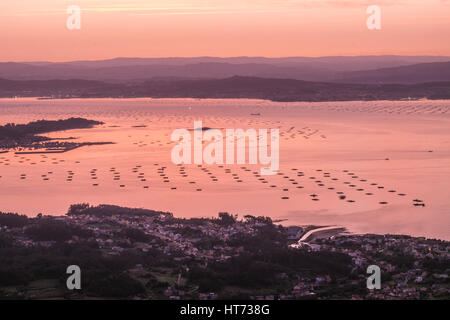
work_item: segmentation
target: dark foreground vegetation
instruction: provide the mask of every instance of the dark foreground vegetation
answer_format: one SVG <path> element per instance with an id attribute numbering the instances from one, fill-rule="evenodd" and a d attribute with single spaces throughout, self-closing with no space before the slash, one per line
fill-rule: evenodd
<path id="1" fill-rule="evenodd" d="M 0 299 L 48 299 L 52 298 L 77 299 L 105 298 L 142 299 L 221 299 L 226 298 L 249 299 L 341 299 L 362 298 L 448 299 L 450 295 L 448 278 L 449 266 L 449 242 L 404 236 L 383 236 L 379 235 L 347 236 L 318 240 L 315 248 L 291 248 L 287 235 L 287 229 L 273 223 L 270 218 L 247 215 L 241 219 L 234 215 L 222 213 L 215 219 L 182 219 L 173 217 L 170 213 L 105 205 L 94 207 L 87 204 L 78 204 L 70 207 L 67 216 L 54 217 L 39 215 L 33 218 L 11 213 L 0 213 Z M 376 263 L 383 271 L 383 289 L 375 292 L 366 288 L 366 267 Z M 82 271 L 82 290 L 71 291 L 66 288 L 66 268 L 71 265 L 78 265 Z"/>
<path id="2" fill-rule="evenodd" d="M 67 213 L 68 216 L 79 216 L 86 215 L 102 217 L 103 216 L 123 215 L 134 216 L 144 216 L 149 217 L 163 215 L 172 216 L 172 214 L 168 212 L 156 211 L 147 209 L 137 208 L 126 208 L 118 206 L 112 205 L 101 205 L 94 207 L 86 203 L 82 204 L 71 205 Z"/>

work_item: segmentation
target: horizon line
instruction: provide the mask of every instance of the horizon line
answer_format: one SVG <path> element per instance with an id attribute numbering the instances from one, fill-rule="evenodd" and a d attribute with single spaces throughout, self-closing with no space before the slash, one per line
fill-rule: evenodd
<path id="1" fill-rule="evenodd" d="M 379 57 L 409 57 L 413 58 L 416 57 L 439 58 L 450 58 L 450 55 L 425 55 L 421 54 L 417 55 L 399 54 L 364 54 L 362 55 L 341 55 L 319 56 L 248 56 L 244 55 L 238 56 L 198 56 L 169 56 L 147 57 L 131 56 L 127 57 L 123 56 L 119 56 L 107 58 L 89 59 L 81 59 L 58 61 L 60 60 L 24 60 L 18 61 L 16 60 L 0 61 L 0 63 L 62 63 L 85 62 L 91 62 L 108 61 L 126 59 L 149 59 L 147 60 L 156 59 L 199 59 L 203 58 L 218 59 L 240 59 L 244 58 L 253 59 L 294 59 L 298 58 L 315 59 L 334 58 L 338 58 Z"/>

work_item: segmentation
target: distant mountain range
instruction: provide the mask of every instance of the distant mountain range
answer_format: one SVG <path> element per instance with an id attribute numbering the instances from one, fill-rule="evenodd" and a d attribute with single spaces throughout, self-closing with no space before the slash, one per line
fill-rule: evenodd
<path id="1" fill-rule="evenodd" d="M 131 97 L 178 98 L 246 98 L 263 99 L 277 101 L 339 101 L 362 100 L 392 100 L 425 98 L 430 99 L 450 99 L 450 82 L 434 82 L 419 84 L 356 84 L 313 82 L 290 79 L 263 78 L 234 76 L 226 79 L 217 79 L 183 80 L 176 79 L 166 80 L 157 79 L 132 83 L 113 83 L 85 80 L 30 80 L 24 81 L 0 79 L 0 97 L 12 97 L 19 96 L 60 98 Z"/>
<path id="2" fill-rule="evenodd" d="M 0 78 L 12 80 L 60 80 L 77 79 L 103 81 L 115 83 L 143 81 L 158 79 L 223 79 L 235 76 L 288 79 L 310 81 L 366 84 L 406 84 L 443 81 L 450 81 L 450 57 L 412 56 L 360 56 L 356 57 L 330 57 L 312 58 L 302 57 L 280 58 L 247 57 L 225 58 L 204 57 L 192 58 L 121 58 L 98 61 L 79 61 L 59 63 L 45 62 L 29 62 L 25 63 L 9 62 L 0 63 Z"/>
<path id="3" fill-rule="evenodd" d="M 349 72 L 345 72 L 339 75 L 335 81 L 351 83 L 387 83 L 408 84 L 428 82 L 446 81 L 450 81 L 450 62 L 436 62 L 434 63 L 424 63 L 405 66 L 386 68 L 372 70 Z"/>
<path id="4" fill-rule="evenodd" d="M 182 97 L 205 98 L 253 98 L 283 101 L 378 100 L 418 99 L 422 98 L 435 99 L 450 99 L 450 57 L 410 56 L 361 56 L 359 57 L 333 57 L 311 58 L 300 57 L 280 58 L 247 57 L 225 58 L 204 57 L 192 58 L 121 58 L 98 61 L 79 61 L 59 63 L 47 62 L 30 62 L 26 63 L 8 62 L 0 63 L 0 97 L 30 96 L 58 98 L 87 97 Z"/>

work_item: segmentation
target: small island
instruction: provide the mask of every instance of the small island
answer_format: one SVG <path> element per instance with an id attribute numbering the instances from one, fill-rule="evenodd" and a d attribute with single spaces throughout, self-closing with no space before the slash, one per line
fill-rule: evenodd
<path id="1" fill-rule="evenodd" d="M 60 153 L 69 151 L 79 147 L 88 145 L 111 144 L 111 142 L 67 142 L 76 138 L 51 138 L 40 135 L 46 133 L 77 129 L 85 129 L 104 124 L 103 122 L 81 118 L 71 118 L 63 120 L 42 120 L 31 122 L 27 124 L 19 124 L 9 123 L 0 127 L 0 152 L 3 153 L 7 152 L 11 149 L 15 150 L 17 154 L 42 153 Z"/>

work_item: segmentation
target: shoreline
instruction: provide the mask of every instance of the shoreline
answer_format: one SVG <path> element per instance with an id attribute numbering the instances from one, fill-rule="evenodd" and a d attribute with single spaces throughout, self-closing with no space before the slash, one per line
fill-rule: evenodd
<path id="1" fill-rule="evenodd" d="M 406 98 L 396 99 L 369 99 L 365 100 L 361 99 L 337 100 L 330 100 L 326 99 L 318 100 L 310 100 L 306 99 L 300 100 L 275 100 L 267 98 L 239 97 L 195 97 L 189 96 L 183 97 L 175 96 L 171 97 L 145 96 L 113 97 L 115 96 L 81 97 L 60 97 L 48 98 L 41 96 L 24 96 L 22 97 L 0 97 L 0 100 L 10 100 L 14 101 L 21 100 L 46 101 L 75 100 L 186 100 L 188 99 L 196 101 L 211 100 L 239 100 L 262 101 L 269 101 L 275 103 L 322 103 L 359 102 L 413 102 L 423 101 L 421 102 L 431 101 L 433 102 L 438 101 L 449 102 L 450 98 L 445 98 L 431 99 L 427 97 L 410 99 Z"/>
<path id="2" fill-rule="evenodd" d="M 356 236 L 380 236 L 384 237 L 388 236 L 407 237 L 414 239 L 434 240 L 443 241 L 450 241 L 443 238 L 422 236 L 416 235 L 397 233 L 379 233 L 369 232 L 363 233 L 350 231 L 347 227 L 334 225 L 329 226 L 305 224 L 285 225 L 281 224 L 289 219 L 281 221 L 275 219 L 271 221 L 275 225 L 286 229 L 290 227 L 297 227 L 303 229 L 303 232 L 297 241 L 296 239 L 291 246 L 294 248 L 298 248 L 304 245 L 308 246 L 316 240 L 319 239 L 329 239 L 335 236 L 347 236 L 351 237 Z M 206 220 L 210 220 L 212 216 L 192 217 L 188 218 L 176 215 L 171 212 L 165 212 L 171 215 L 175 219 L 180 219 L 186 221 Z M 66 214 L 51 215 L 42 213 L 42 216 L 50 219 L 59 220 L 63 220 L 71 217 Z M 32 216 L 28 216 L 22 213 L 12 212 L 15 214 L 24 215 L 29 219 L 34 219 L 38 218 L 38 215 Z M 143 208 L 136 208 L 136 210 L 147 210 L 157 212 L 161 212 L 156 210 Z M 6 213 L 0 207 L 0 214 Z M 127 210 L 131 208 L 126 207 L 119 207 Z M 243 220 L 244 216 L 237 216 Z M 109 204 L 101 204 L 103 205 L 110 206 Z"/>
<path id="3" fill-rule="evenodd" d="M 332 236 L 341 234 L 348 231 L 345 227 L 331 226 L 327 226 L 329 227 L 319 227 L 312 229 L 307 232 L 298 240 L 298 244 L 300 245 L 303 243 L 307 244 L 310 242 L 315 240 L 319 238 L 328 237 L 332 237 Z M 328 236 L 327 237 L 328 234 L 332 234 Z M 318 235 L 314 234 L 318 233 Z M 330 232 L 333 231 L 335 232 Z"/>

